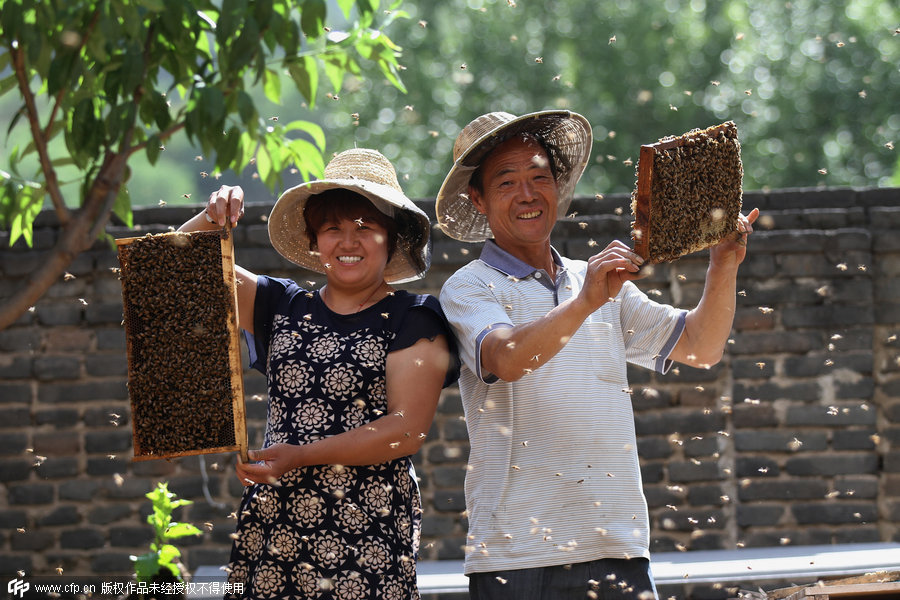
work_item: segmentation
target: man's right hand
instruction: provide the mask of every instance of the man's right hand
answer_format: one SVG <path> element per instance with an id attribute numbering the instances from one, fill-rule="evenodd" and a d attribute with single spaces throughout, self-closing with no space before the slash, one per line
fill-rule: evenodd
<path id="1" fill-rule="evenodd" d="M 585 283 L 580 294 L 585 301 L 595 310 L 618 295 L 626 281 L 639 279 L 647 275 L 648 271 L 641 271 L 640 267 L 644 263 L 643 259 L 628 246 L 619 240 L 614 240 L 604 250 L 588 259 L 588 265 L 585 277 Z"/>

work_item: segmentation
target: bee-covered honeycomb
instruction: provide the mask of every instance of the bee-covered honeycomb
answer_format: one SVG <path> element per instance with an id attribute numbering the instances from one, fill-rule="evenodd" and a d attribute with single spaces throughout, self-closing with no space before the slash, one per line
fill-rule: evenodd
<path id="1" fill-rule="evenodd" d="M 632 195 L 632 235 L 637 253 L 654 263 L 672 261 L 684 255 L 712 246 L 737 229 L 741 206 L 743 174 L 737 128 L 733 122 L 729 122 L 702 130 L 696 129 L 677 137 L 664 138 L 655 144 L 642 146 L 637 171 L 638 175 L 636 188 Z"/>
<path id="2" fill-rule="evenodd" d="M 135 458 L 195 454 L 231 447 L 236 443 L 233 399 L 239 390 L 242 397 L 242 384 L 235 385 L 230 353 L 234 351 L 234 336 L 228 324 L 235 319 L 234 292 L 223 276 L 222 231 L 185 233 L 177 232 L 120 240 L 118 248 L 128 355 L 128 385 L 131 404 Z"/>

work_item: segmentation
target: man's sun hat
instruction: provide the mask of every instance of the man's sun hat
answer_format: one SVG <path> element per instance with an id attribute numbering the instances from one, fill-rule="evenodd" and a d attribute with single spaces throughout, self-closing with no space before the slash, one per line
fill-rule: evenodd
<path id="1" fill-rule="evenodd" d="M 399 184 L 394 168 L 388 159 L 376 150 L 358 148 L 344 151 L 334 157 L 325 167 L 323 179 L 303 183 L 284 192 L 274 206 L 268 220 L 268 234 L 273 247 L 289 261 L 314 272 L 325 273 L 316 253 L 310 250 L 304 218 L 305 204 L 311 196 L 333 189 L 346 189 L 363 195 L 380 211 L 398 222 L 398 235 L 397 246 L 385 269 L 384 278 L 387 283 L 402 283 L 423 277 L 430 265 L 430 223 L 427 214 L 404 194 Z"/>
<path id="2" fill-rule="evenodd" d="M 439 228 L 450 237 L 464 242 L 480 242 L 492 237 L 486 217 L 475 208 L 468 195 L 468 186 L 473 173 L 495 147 L 518 134 L 531 134 L 540 138 L 549 148 L 556 172 L 559 216 L 564 216 L 573 196 L 575 187 L 587 165 L 592 145 L 592 132 L 590 124 L 582 115 L 564 110 L 549 110 L 517 116 L 504 112 L 492 112 L 474 119 L 459 134 L 454 145 L 453 156 L 454 162 L 437 195 L 435 207 Z"/>

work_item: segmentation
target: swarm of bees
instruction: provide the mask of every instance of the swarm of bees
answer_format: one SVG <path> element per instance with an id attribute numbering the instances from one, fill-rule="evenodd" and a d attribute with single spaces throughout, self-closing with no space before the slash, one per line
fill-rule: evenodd
<path id="1" fill-rule="evenodd" d="M 159 458 L 173 455 L 196 454 L 234 446 L 236 435 L 233 400 L 239 388 L 242 397 L 242 383 L 235 383 L 230 360 L 230 348 L 234 343 L 228 324 L 234 317 L 233 290 L 223 278 L 221 231 L 189 233 L 173 232 L 118 241 L 125 328 L 128 351 L 128 384 L 131 403 L 135 457 Z"/>
<path id="2" fill-rule="evenodd" d="M 717 243 L 730 233 L 736 231 L 741 208 L 743 174 L 737 128 L 732 121 L 702 130 L 696 129 L 677 137 L 667 137 L 654 144 L 642 146 L 637 169 L 637 183 L 632 195 L 632 236 L 637 254 L 653 263 L 672 261 L 684 255 L 704 249 Z"/>

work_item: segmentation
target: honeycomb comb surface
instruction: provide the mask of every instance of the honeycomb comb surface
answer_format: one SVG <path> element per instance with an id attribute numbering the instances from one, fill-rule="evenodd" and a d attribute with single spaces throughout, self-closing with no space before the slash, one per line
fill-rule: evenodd
<path id="1" fill-rule="evenodd" d="M 697 128 L 680 136 L 663 138 L 657 143 L 641 147 L 636 188 L 632 195 L 632 235 L 637 253 L 652 263 L 667 262 L 714 245 L 731 232 L 736 231 L 741 208 L 743 174 L 737 128 L 732 121 L 701 130 Z"/>

